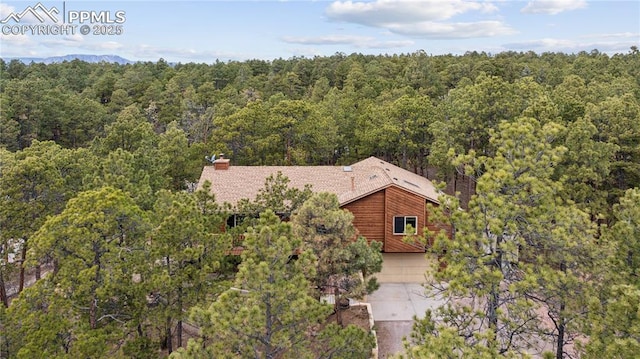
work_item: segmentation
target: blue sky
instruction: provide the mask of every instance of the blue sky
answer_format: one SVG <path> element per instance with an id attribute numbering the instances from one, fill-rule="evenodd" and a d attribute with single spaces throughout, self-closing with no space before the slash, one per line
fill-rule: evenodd
<path id="1" fill-rule="evenodd" d="M 170 62 L 187 62 L 210 63 L 220 61 L 256 59 L 272 60 L 278 58 L 326 56 L 336 53 L 391 54 L 409 53 L 422 50 L 429 54 L 462 54 L 468 51 L 483 51 L 494 54 L 504 51 L 548 51 L 574 53 L 596 49 L 609 54 L 629 52 L 631 46 L 640 46 L 640 1 L 533 0 L 529 1 L 398 0 L 346 1 L 134 1 L 121 2 L 101 1 L 40 1 L 45 10 L 58 9 L 56 20 L 40 21 L 25 9 L 37 7 L 38 1 L 3 1 L 0 5 L 0 53 L 0 57 L 42 57 L 72 54 L 116 54 L 131 60 L 157 61 L 160 57 Z M 100 14 L 104 17 L 82 23 L 61 21 L 62 14 L 70 11 Z M 74 27 L 74 32 L 45 35 L 31 32 L 29 25 L 59 26 L 68 25 Z M 104 25 L 114 31 L 119 26 L 119 35 L 79 34 L 83 24 L 93 31 L 94 27 Z M 120 22 L 113 24 L 117 11 L 124 12 Z M 12 15 L 25 15 L 17 21 Z"/>

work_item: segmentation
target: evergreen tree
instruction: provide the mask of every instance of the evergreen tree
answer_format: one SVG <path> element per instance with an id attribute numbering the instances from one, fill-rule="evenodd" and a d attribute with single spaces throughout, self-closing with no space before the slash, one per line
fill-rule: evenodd
<path id="1" fill-rule="evenodd" d="M 48 316 L 66 317 L 63 329 L 53 329 L 47 326 L 25 327 L 19 333 L 27 338 L 36 338 L 48 335 L 68 337 L 65 345 L 70 356 L 103 356 L 117 344 L 126 341 L 135 330 L 135 325 L 140 324 L 142 310 L 147 304 L 144 289 L 138 279 L 139 269 L 144 261 L 144 234 L 148 228 L 147 217 L 124 192 L 110 187 L 105 187 L 98 190 L 84 192 L 69 201 L 62 213 L 48 218 L 33 238 L 33 245 L 29 252 L 30 261 L 35 261 L 44 257 L 53 258 L 54 272 L 44 279 L 47 283 L 20 297 L 16 306 L 17 310 L 28 303 L 33 292 L 42 302 L 35 307 L 34 320 L 41 321 Z M 36 356 L 47 356 L 45 348 L 31 354 Z M 49 295 L 41 295 L 41 290 L 48 288 L 52 291 Z M 51 312 L 52 307 L 59 311 Z"/>
<path id="2" fill-rule="evenodd" d="M 491 143 L 496 149 L 495 157 L 478 156 L 472 151 L 467 155 L 458 157 L 456 165 L 465 167 L 467 174 L 477 176 L 477 193 L 470 201 L 468 211 L 459 211 L 456 198 L 444 198 L 442 202 L 450 211 L 451 240 L 441 233 L 434 247 L 447 265 L 435 273 L 430 284 L 433 295 L 447 302 L 416 326 L 417 352 L 433 344 L 424 344 L 432 340 L 440 345 L 455 345 L 445 349 L 449 356 L 458 356 L 471 351 L 487 356 L 486 351 L 504 356 L 551 353 L 559 359 L 564 356 L 578 331 L 576 322 L 582 320 L 591 287 L 600 280 L 593 270 L 600 265 L 599 249 L 595 242 L 593 227 L 588 217 L 571 203 L 559 198 L 563 184 L 552 179 L 553 172 L 566 149 L 553 144 L 563 128 L 552 122 L 542 126 L 536 119 L 522 118 L 513 123 L 501 123 L 499 132 L 492 133 Z"/>
<path id="3" fill-rule="evenodd" d="M 0 221 L 3 225 L 0 234 L 3 245 L 3 254 L 7 255 L 14 248 L 20 248 L 20 252 L 16 257 L 20 264 L 19 275 L 19 291 L 23 290 L 25 283 L 25 261 L 30 239 L 44 222 L 47 216 L 57 214 L 63 207 L 68 194 L 65 188 L 65 173 L 61 169 L 66 166 L 64 152 L 60 146 L 51 141 L 42 142 L 34 140 L 30 147 L 11 155 L 5 154 L 0 171 Z M 2 299 L 6 307 L 6 295 Z M 3 270 L 9 267 L 2 263 Z M 39 271 L 36 275 L 39 280 Z"/>
<path id="4" fill-rule="evenodd" d="M 356 231 L 352 223 L 353 215 L 346 210 L 340 209 L 337 196 L 329 193 L 317 193 L 307 200 L 292 220 L 295 232 L 303 241 L 303 248 L 312 251 L 317 258 L 315 276 L 308 277 L 321 294 L 331 293 L 335 295 L 335 310 L 338 323 L 342 325 L 339 305 L 343 299 L 358 298 L 370 293 L 378 287 L 376 280 L 372 275 L 380 271 L 382 266 L 381 242 L 373 242 L 370 246 L 363 237 L 356 237 Z"/>
<path id="5" fill-rule="evenodd" d="M 604 289 L 600 295 L 592 300 L 590 315 L 585 327 L 589 339 L 584 348 L 584 358 L 621 357 L 634 357 L 640 349 L 640 281 L 638 277 L 638 263 L 640 256 L 640 189 L 635 188 L 627 190 L 625 194 L 613 208 L 614 223 L 609 227 L 603 229 L 603 245 L 609 248 L 607 280 L 603 284 Z"/>
<path id="6" fill-rule="evenodd" d="M 177 347 L 182 346 L 183 323 L 187 309 L 197 304 L 202 304 L 213 288 L 212 283 L 220 264 L 224 252 L 229 247 L 223 234 L 209 231 L 206 221 L 212 214 L 206 216 L 199 208 L 194 195 L 183 192 L 174 193 L 164 190 L 158 192 L 154 208 L 154 227 L 149 234 L 148 253 L 151 266 L 147 275 L 147 284 L 153 304 L 158 307 L 157 314 L 161 319 L 158 324 L 164 329 L 164 345 L 171 354 L 173 350 L 173 330 L 175 326 Z"/>
<path id="7" fill-rule="evenodd" d="M 250 228 L 245 238 L 245 248 L 242 254 L 242 262 L 233 287 L 221 294 L 209 308 L 195 308 L 192 313 L 193 320 L 200 325 L 202 333 L 207 340 L 203 341 L 204 349 L 196 351 L 196 355 L 190 350 L 177 353 L 176 358 L 201 357 L 206 352 L 209 356 L 220 357 L 283 358 L 306 357 L 310 355 L 309 347 L 310 339 L 308 335 L 310 329 L 328 315 L 330 308 L 313 298 L 309 292 L 309 283 L 304 275 L 314 272 L 314 259 L 311 251 L 297 251 L 301 246 L 301 241 L 295 238 L 290 224 L 281 222 L 271 210 L 261 214 L 258 225 L 254 228 Z"/>

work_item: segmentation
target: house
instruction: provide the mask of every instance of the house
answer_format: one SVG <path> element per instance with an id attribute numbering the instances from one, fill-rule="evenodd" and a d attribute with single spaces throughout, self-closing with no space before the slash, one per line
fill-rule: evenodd
<path id="1" fill-rule="evenodd" d="M 409 243 L 405 240 L 405 230 L 410 226 L 418 236 L 424 227 L 435 228 L 429 221 L 427 203 L 438 204 L 438 189 L 426 178 L 374 157 L 370 157 L 350 166 L 232 166 L 229 159 L 220 158 L 214 161 L 213 165 L 204 167 L 198 185 L 201 189 L 206 179 L 212 183 L 211 189 L 218 202 L 222 203 L 226 202 L 234 206 L 243 198 L 253 200 L 263 187 L 267 177 L 278 172 L 289 178 L 291 187 L 302 188 L 309 183 L 313 192 L 328 192 L 336 194 L 341 206 L 354 214 L 354 225 L 360 233 L 368 239 L 383 242 L 383 252 L 425 252 L 425 246 L 417 241 Z"/>

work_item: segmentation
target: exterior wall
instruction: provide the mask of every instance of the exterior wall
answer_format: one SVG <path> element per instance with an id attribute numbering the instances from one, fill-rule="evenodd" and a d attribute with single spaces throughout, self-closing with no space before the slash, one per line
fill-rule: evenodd
<path id="1" fill-rule="evenodd" d="M 369 242 L 375 240 L 383 243 L 383 251 L 389 253 L 406 253 L 425 252 L 425 248 L 422 244 L 405 243 L 402 235 L 393 235 L 393 216 L 417 216 L 418 235 L 422 235 L 425 226 L 432 230 L 439 230 L 439 228 L 428 221 L 429 216 L 426 206 L 426 199 L 396 187 L 389 187 L 341 207 L 348 210 L 354 214 L 354 225 L 360 234 L 366 237 Z M 432 245 L 432 238 L 428 244 Z"/>
<path id="2" fill-rule="evenodd" d="M 353 202 L 349 203 L 342 207 L 353 213 L 354 217 L 353 223 L 360 234 L 367 238 L 368 242 L 374 241 L 384 242 L 385 236 L 385 191 L 381 190 L 377 192 Z"/>
<path id="3" fill-rule="evenodd" d="M 425 216 L 426 226 L 429 231 L 435 232 L 439 232 L 443 229 L 445 229 L 450 237 L 450 230 L 447 228 L 440 226 L 442 225 L 437 225 L 430 221 L 430 215 L 428 210 L 425 204 Z M 432 246 L 434 242 L 434 238 L 429 238 L 428 241 L 428 246 Z M 433 204 L 436 206 L 438 205 Z"/>
<path id="4" fill-rule="evenodd" d="M 424 252 L 425 248 L 423 244 L 417 243 L 406 243 L 403 241 L 404 235 L 393 235 L 393 221 L 395 216 L 413 216 L 417 217 L 417 223 L 418 235 L 421 235 L 426 222 L 426 199 L 396 187 L 389 187 L 385 189 L 385 206 L 386 210 L 385 217 L 385 238 L 383 252 Z"/>

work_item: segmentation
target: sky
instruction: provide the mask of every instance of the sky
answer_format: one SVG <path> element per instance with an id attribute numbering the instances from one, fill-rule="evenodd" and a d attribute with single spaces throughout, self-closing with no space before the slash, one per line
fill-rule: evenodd
<path id="1" fill-rule="evenodd" d="M 594 50 L 609 54 L 628 53 L 631 46 L 640 46 L 640 1 L 533 0 L 527 1 L 418 0 L 320 1 L 303 0 L 281 1 L 126 1 L 0 1 L 0 58 L 60 56 L 70 54 L 118 55 L 132 61 L 154 61 L 210 63 L 254 59 L 271 60 L 279 58 L 329 56 L 336 53 L 389 54 L 404 54 L 422 51 L 430 55 L 457 54 L 473 51 L 495 54 L 506 51 L 562 52 L 575 53 Z"/>

